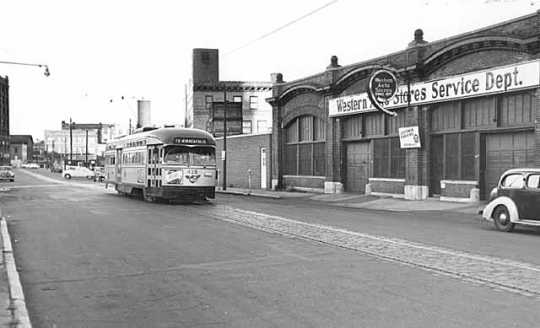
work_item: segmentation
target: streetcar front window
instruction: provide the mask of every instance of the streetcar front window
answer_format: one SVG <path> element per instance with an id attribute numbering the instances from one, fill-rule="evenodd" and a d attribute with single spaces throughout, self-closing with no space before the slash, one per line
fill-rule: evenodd
<path id="1" fill-rule="evenodd" d="M 200 166 L 209 165 L 216 165 L 215 160 L 216 162 L 215 155 L 215 151 L 213 148 L 205 147 L 195 147 L 191 149 L 191 153 L 192 159 L 191 164 L 197 166 L 202 165 Z"/>
<path id="2" fill-rule="evenodd" d="M 208 147 L 197 147 L 175 146 L 169 146 L 165 148 L 164 164 L 168 164 L 203 166 L 216 164 L 215 153 L 214 148 Z"/>
<path id="3" fill-rule="evenodd" d="M 164 163 L 168 164 L 189 165 L 189 148 L 187 147 L 176 146 L 172 147 L 167 147 L 164 158 Z"/>

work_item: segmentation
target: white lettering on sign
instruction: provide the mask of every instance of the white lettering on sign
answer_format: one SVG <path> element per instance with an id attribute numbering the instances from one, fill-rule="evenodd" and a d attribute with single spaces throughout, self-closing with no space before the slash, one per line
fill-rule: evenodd
<path id="1" fill-rule="evenodd" d="M 529 62 L 460 75 L 443 79 L 426 82 L 415 83 L 410 85 L 410 105 L 416 105 L 445 101 L 504 92 L 540 86 L 540 60 Z M 329 99 L 329 116 L 338 116 L 372 111 L 376 110 L 369 99 L 367 93 Z M 408 90 L 407 85 L 401 85 L 392 99 L 385 104 L 384 108 L 395 108 L 407 106 Z"/>
<path id="2" fill-rule="evenodd" d="M 400 147 L 403 148 L 420 148 L 421 146 L 418 126 L 413 126 L 409 127 L 405 127 L 399 128 Z"/>

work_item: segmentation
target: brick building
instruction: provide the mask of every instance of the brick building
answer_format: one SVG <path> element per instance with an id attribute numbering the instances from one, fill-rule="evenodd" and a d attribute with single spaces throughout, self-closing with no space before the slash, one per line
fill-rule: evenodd
<path id="1" fill-rule="evenodd" d="M 219 81 L 219 54 L 218 49 L 193 49 L 192 64 L 192 77 L 188 84 L 186 92 L 186 103 L 185 126 L 206 130 L 211 133 L 219 135 L 223 133 L 214 133 L 223 130 L 223 118 L 216 114 L 216 104 L 223 103 L 225 95 L 231 112 L 228 116 L 228 134 L 241 134 L 264 133 L 271 131 L 272 117 L 272 107 L 264 100 L 272 95 L 271 89 L 272 85 L 271 81 L 265 82 L 243 81 Z"/>
<path id="2" fill-rule="evenodd" d="M 271 133 L 262 133 L 264 134 L 238 135 L 227 137 L 227 187 L 235 187 L 257 189 L 266 189 L 270 188 L 271 166 Z M 217 167 L 219 171 L 218 178 L 218 186 L 223 186 L 223 163 L 220 155 L 223 148 L 223 138 L 217 138 L 216 143 Z"/>
<path id="3" fill-rule="evenodd" d="M 289 82 L 278 81 L 273 87 L 273 95 L 268 101 L 273 105 L 272 168 L 272 187 L 294 187 L 316 189 L 330 193 L 342 191 L 391 195 L 413 199 L 423 199 L 434 195 L 446 199 L 469 201 L 485 197 L 502 171 L 511 167 L 540 166 L 540 11 L 532 14 L 467 33 L 432 42 L 424 42 L 422 30 L 415 31 L 413 40 L 405 49 L 381 57 L 342 67 L 334 56 L 325 71 L 309 77 Z M 398 114 L 394 117 L 376 111 L 365 94 L 370 74 L 383 67 L 396 71 L 400 82 L 398 93 L 388 106 Z M 401 149 L 398 130 L 404 127 L 418 127 L 421 147 Z M 407 85 L 410 85 L 410 105 L 407 104 Z"/>
<path id="4" fill-rule="evenodd" d="M 7 77 L 0 77 L 0 164 L 5 165 L 10 163 L 9 152 L 9 139 L 10 135 L 9 124 L 9 82 Z"/>
<path id="5" fill-rule="evenodd" d="M 10 135 L 10 143 L 9 147 L 10 149 L 9 153 L 10 153 L 11 164 L 15 166 L 19 166 L 24 163 L 31 162 L 33 161 L 33 150 L 34 146 L 33 137 L 30 135 Z"/>

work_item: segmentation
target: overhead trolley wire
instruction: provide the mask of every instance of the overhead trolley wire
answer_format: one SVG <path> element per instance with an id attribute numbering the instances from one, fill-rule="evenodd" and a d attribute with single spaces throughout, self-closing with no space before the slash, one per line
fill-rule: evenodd
<path id="1" fill-rule="evenodd" d="M 276 33 L 302 20 L 338 2 L 340 0 L 333 0 L 328 2 L 321 6 L 301 16 L 281 26 L 280 26 L 269 32 L 264 34 L 257 38 L 247 42 L 243 45 L 225 53 L 224 55 L 227 55 L 247 47 L 254 43 L 266 38 L 271 35 Z"/>

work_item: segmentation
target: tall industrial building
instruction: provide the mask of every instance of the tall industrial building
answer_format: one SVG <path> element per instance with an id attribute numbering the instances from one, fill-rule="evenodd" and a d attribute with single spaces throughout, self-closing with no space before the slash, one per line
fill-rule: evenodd
<path id="1" fill-rule="evenodd" d="M 0 164 L 4 165 L 10 163 L 9 150 L 10 152 L 9 145 L 10 132 L 9 127 L 9 82 L 7 77 L 0 77 Z"/>
<path id="2" fill-rule="evenodd" d="M 223 118 L 224 110 L 223 103 L 225 96 L 227 101 L 227 114 L 228 134 L 243 134 L 266 133 L 271 131 L 272 117 L 272 107 L 264 100 L 272 96 L 272 82 L 238 81 L 219 81 L 219 49 L 193 49 L 192 60 L 192 76 L 186 88 L 185 126 L 202 129 L 214 134 L 221 135 L 215 131 L 223 131 Z"/>

